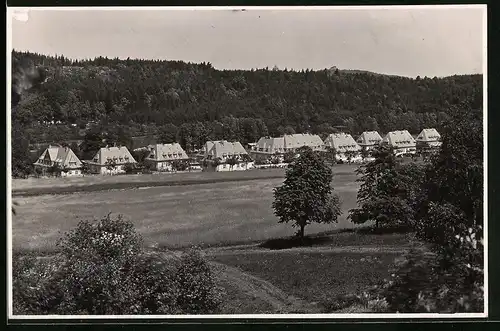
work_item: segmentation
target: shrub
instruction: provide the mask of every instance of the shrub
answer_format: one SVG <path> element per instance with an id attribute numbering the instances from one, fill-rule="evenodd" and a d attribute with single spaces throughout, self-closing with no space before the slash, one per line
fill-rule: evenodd
<path id="1" fill-rule="evenodd" d="M 179 306 L 185 313 L 194 314 L 204 314 L 215 313 L 221 302 L 221 290 L 216 287 L 215 278 L 207 262 L 202 256 L 198 249 L 194 248 L 183 255 L 181 259 L 181 264 L 176 274 L 176 279 L 180 291 L 177 302 Z"/>
<path id="2" fill-rule="evenodd" d="M 123 166 L 123 170 L 124 170 L 126 174 L 130 174 L 135 173 L 136 169 L 135 164 L 131 163 L 127 163 Z"/>
<path id="3" fill-rule="evenodd" d="M 198 252 L 190 252 L 179 261 L 167 261 L 163 256 L 144 253 L 142 246 L 142 238 L 135 230 L 131 222 L 123 220 L 121 216 L 113 218 L 109 215 L 96 222 L 81 221 L 76 228 L 63 236 L 58 243 L 60 251 L 55 257 L 39 258 L 32 256 L 15 256 L 13 263 L 13 280 L 14 314 L 91 314 L 106 315 L 195 313 L 216 312 L 220 301 L 220 296 L 208 263 Z"/>
<path id="4" fill-rule="evenodd" d="M 397 264 L 393 270 L 392 279 L 384 285 L 382 292 L 388 303 L 389 310 L 396 312 L 434 312 L 445 313 L 468 312 L 482 312 L 484 308 L 482 277 L 482 273 L 471 266 L 463 265 L 459 258 L 452 261 L 443 259 L 440 254 L 431 254 L 416 250 L 411 250 L 402 261 Z"/>

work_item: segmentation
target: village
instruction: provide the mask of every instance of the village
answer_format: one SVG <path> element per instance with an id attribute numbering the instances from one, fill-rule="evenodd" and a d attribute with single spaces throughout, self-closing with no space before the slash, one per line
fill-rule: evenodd
<path id="1" fill-rule="evenodd" d="M 91 160 L 80 160 L 67 144 L 51 144 L 42 153 L 34 164 L 35 170 L 40 176 L 75 177 L 90 175 L 113 175 L 145 172 L 156 173 L 203 171 L 214 171 L 218 172 L 251 170 L 249 169 L 284 168 L 296 157 L 299 149 L 306 146 L 317 152 L 331 155 L 333 163 L 361 163 L 373 160 L 370 153 L 377 145 L 385 145 L 391 148 L 396 157 L 424 155 L 437 151 L 441 144 L 440 135 L 435 128 L 421 130 L 417 136 L 413 136 L 406 130 L 388 132 L 383 138 L 377 131 L 365 131 L 355 139 L 348 133 L 330 133 L 323 142 L 319 135 L 311 134 L 286 134 L 280 137 L 262 137 L 255 143 L 251 143 L 244 147 L 239 141 L 207 141 L 201 150 L 186 152 L 179 143 L 157 144 L 139 147 L 130 152 L 126 146 L 108 146 L 100 148 Z M 142 152 L 145 157 L 143 161 L 136 160 L 133 155 Z"/>

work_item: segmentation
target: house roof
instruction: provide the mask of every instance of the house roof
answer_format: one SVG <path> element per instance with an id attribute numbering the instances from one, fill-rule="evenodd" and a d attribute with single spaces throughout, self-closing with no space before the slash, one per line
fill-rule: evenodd
<path id="1" fill-rule="evenodd" d="M 254 148 L 254 151 L 263 152 L 273 154 L 277 152 L 284 152 L 288 149 L 292 149 L 299 148 L 304 146 L 308 146 L 314 149 L 319 149 L 323 147 L 323 142 L 318 135 L 306 134 L 292 134 L 290 135 L 285 135 L 281 137 L 261 137 Z"/>
<path id="2" fill-rule="evenodd" d="M 361 148 L 351 135 L 346 133 L 333 133 L 328 136 L 325 140 L 324 144 L 335 149 L 338 152 L 355 151 L 359 151 Z"/>
<path id="3" fill-rule="evenodd" d="M 210 141 L 205 144 L 207 148 L 206 156 L 210 155 L 214 158 L 223 158 L 224 156 L 248 154 L 240 142 L 230 142 L 224 140 L 220 141 Z"/>
<path id="4" fill-rule="evenodd" d="M 294 134 L 290 135 L 285 135 L 284 140 L 285 148 L 299 148 L 304 146 L 308 146 L 312 148 L 320 148 L 323 146 L 323 142 L 321 138 L 317 135 L 309 134 Z"/>
<path id="5" fill-rule="evenodd" d="M 407 147 L 414 147 L 416 143 L 415 140 L 411 134 L 406 130 L 402 130 L 398 131 L 394 131 L 387 133 L 383 140 L 383 143 L 390 145 L 390 146 L 402 148 Z"/>
<path id="6" fill-rule="evenodd" d="M 276 152 L 284 152 L 285 144 L 284 137 L 276 137 L 278 138 L 270 137 L 261 137 L 254 148 L 254 150 L 261 151 L 274 154 Z"/>
<path id="7" fill-rule="evenodd" d="M 36 163 L 40 163 L 47 159 L 58 164 L 63 167 L 72 168 L 80 168 L 82 165 L 82 163 L 72 150 L 68 147 L 56 146 L 52 146 L 48 145 L 50 146 L 41 154 Z"/>
<path id="8" fill-rule="evenodd" d="M 441 136 L 440 135 L 437 131 L 437 130 L 433 128 L 428 128 L 430 129 L 423 129 L 417 137 L 416 140 L 419 141 L 424 142 L 428 142 L 439 141 Z"/>
<path id="9" fill-rule="evenodd" d="M 91 163 L 96 163 L 100 165 L 105 165 L 108 160 L 114 160 L 118 164 L 132 163 L 136 163 L 136 161 L 131 154 L 127 148 L 127 147 L 122 146 L 120 147 L 104 147 L 99 150 L 95 155 Z"/>
<path id="10" fill-rule="evenodd" d="M 358 137 L 357 142 L 360 145 L 367 145 L 369 146 L 374 145 L 379 143 L 383 140 L 379 133 L 376 131 L 365 131 Z"/>
<path id="11" fill-rule="evenodd" d="M 168 161 L 182 159 L 187 159 L 189 158 L 185 151 L 182 148 L 179 143 L 174 143 L 170 144 L 161 144 L 149 145 L 148 148 L 151 152 L 147 158 L 147 159 L 151 160 L 160 161 Z"/>

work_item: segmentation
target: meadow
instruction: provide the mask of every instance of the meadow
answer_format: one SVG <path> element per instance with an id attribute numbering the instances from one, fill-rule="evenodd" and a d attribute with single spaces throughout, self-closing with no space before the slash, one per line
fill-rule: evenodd
<path id="1" fill-rule="evenodd" d="M 286 246 L 293 240 L 286 239 L 297 231 L 288 224 L 280 224 L 272 209 L 273 188 L 283 183 L 283 169 L 275 169 L 236 173 L 210 173 L 101 177 L 110 190 L 96 190 L 97 177 L 66 179 L 59 183 L 56 179 L 33 181 L 33 186 L 17 184 L 18 189 L 31 194 L 14 196 L 14 200 L 19 203 L 12 221 L 12 239 L 13 251 L 22 252 L 31 251 L 38 255 L 51 254 L 62 233 L 75 227 L 79 220 L 99 218 L 111 213 L 120 214 L 132 221 L 151 251 L 168 253 L 194 245 L 201 246 L 212 266 L 218 283 L 226 292 L 221 314 L 291 313 L 320 313 L 351 309 L 355 312 L 370 312 L 349 299 L 354 294 L 358 294 L 388 277 L 392 263 L 407 250 L 409 242 L 407 235 L 398 233 L 380 234 L 367 233 L 347 220 L 348 210 L 356 206 L 356 196 L 359 185 L 356 181 L 355 166 L 344 165 L 335 167 L 332 186 L 341 199 L 343 213 L 336 224 L 311 224 L 306 227 L 306 234 L 313 245 L 305 247 Z M 54 194 L 40 194 L 41 190 L 53 190 Z M 79 186 L 68 186 L 69 181 Z M 73 193 L 62 193 L 72 189 Z"/>
<path id="2" fill-rule="evenodd" d="M 292 235 L 296 232 L 290 225 L 278 223 L 271 206 L 273 199 L 273 188 L 281 184 L 284 178 L 273 178 L 279 169 L 254 171 L 264 178 L 258 179 L 244 179 L 250 172 L 214 174 L 184 174 L 170 175 L 173 180 L 186 175 L 192 175 L 185 180 L 204 175 L 235 179 L 234 181 L 218 182 L 207 184 L 147 187 L 147 178 L 140 182 L 144 187 L 140 187 L 90 192 L 77 192 L 70 194 L 58 195 L 46 194 L 30 196 L 18 196 L 14 198 L 19 204 L 12 222 L 12 236 L 13 250 L 24 250 L 50 251 L 54 249 L 56 241 L 62 233 L 75 227 L 79 220 L 103 217 L 109 213 L 122 215 L 133 222 L 138 230 L 144 237 L 147 245 L 151 247 L 164 247 L 174 249 L 195 245 L 206 246 L 233 244 L 258 241 Z M 348 210 L 356 206 L 357 185 L 353 166 L 335 168 L 333 186 L 341 198 L 344 213 L 337 223 L 327 225 L 319 224 L 309 225 L 306 229 L 307 234 L 329 231 L 354 226 L 346 219 Z M 131 176 L 103 177 L 103 180 L 124 180 Z M 88 180 L 84 178 L 75 180 Z"/>

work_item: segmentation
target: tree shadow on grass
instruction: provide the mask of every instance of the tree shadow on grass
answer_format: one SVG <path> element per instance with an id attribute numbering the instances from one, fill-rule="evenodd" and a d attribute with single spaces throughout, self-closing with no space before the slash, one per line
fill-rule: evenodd
<path id="1" fill-rule="evenodd" d="M 272 250 L 287 249 L 297 247 L 306 247 L 325 244 L 332 241 L 334 239 L 330 236 L 326 235 L 321 235 L 319 236 L 307 236 L 302 239 L 296 236 L 292 237 L 282 238 L 277 238 L 268 240 L 260 244 L 259 247 L 263 248 L 267 248 Z"/>
<path id="2" fill-rule="evenodd" d="M 411 232 L 412 230 L 410 227 L 406 226 L 400 226 L 380 227 L 371 226 L 367 227 L 361 227 L 356 229 L 355 231 L 360 234 L 373 235 L 395 234 L 402 234 Z"/>
<path id="3" fill-rule="evenodd" d="M 343 233 L 355 233 L 361 235 L 376 235 L 399 234 L 403 234 L 411 232 L 411 228 L 404 226 L 382 227 L 368 226 L 363 227 L 335 230 L 307 236 L 302 239 L 297 236 L 270 239 L 263 242 L 258 247 L 274 250 L 287 249 L 297 247 L 307 247 L 324 245 L 333 242 L 335 239 L 333 235 Z"/>

